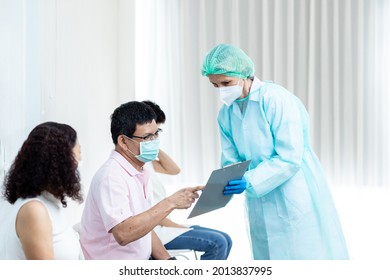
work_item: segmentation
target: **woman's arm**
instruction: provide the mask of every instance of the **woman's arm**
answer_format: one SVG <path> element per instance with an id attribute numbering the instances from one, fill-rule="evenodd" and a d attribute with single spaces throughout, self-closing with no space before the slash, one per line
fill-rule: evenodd
<path id="1" fill-rule="evenodd" d="M 26 259 L 33 260 L 47 260 L 54 259 L 53 241 L 52 234 L 52 227 L 50 218 L 46 208 L 40 201 L 35 200 L 28 202 L 20 208 L 16 220 L 16 231 L 21 243 Z"/>
<path id="2" fill-rule="evenodd" d="M 174 222 L 168 218 L 166 218 L 162 220 L 159 224 L 161 226 L 169 227 L 184 228 L 188 228 L 188 227 L 178 224 Z"/>
<path id="3" fill-rule="evenodd" d="M 158 155 L 158 159 L 152 162 L 153 167 L 156 172 L 171 175 L 175 175 L 179 173 L 181 171 L 179 167 L 167 153 L 160 149 Z"/>

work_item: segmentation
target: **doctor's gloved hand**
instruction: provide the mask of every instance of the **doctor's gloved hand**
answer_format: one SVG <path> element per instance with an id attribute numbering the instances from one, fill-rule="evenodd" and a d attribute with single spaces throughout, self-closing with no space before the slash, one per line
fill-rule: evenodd
<path id="1" fill-rule="evenodd" d="M 237 180 L 230 180 L 227 186 L 226 185 L 223 192 L 225 194 L 223 195 L 239 194 L 246 190 L 247 184 L 247 182 L 243 176 L 241 179 Z"/>

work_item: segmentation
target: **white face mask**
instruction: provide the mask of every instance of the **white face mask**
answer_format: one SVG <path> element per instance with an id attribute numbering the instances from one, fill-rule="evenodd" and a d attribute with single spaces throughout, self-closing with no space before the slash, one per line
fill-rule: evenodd
<path id="1" fill-rule="evenodd" d="M 222 87 L 216 88 L 217 92 L 220 94 L 220 98 L 223 103 L 228 106 L 230 106 L 236 99 L 242 95 L 243 89 L 243 85 L 239 85 L 239 81 L 237 84 L 238 85 L 232 86 Z"/>

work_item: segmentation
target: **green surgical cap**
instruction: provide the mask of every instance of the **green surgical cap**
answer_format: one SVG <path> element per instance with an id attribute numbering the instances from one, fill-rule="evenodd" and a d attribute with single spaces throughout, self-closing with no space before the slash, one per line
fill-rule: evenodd
<path id="1" fill-rule="evenodd" d="M 253 77 L 254 73 L 254 64 L 250 58 L 239 48 L 226 44 L 220 44 L 215 47 L 208 53 L 204 59 L 203 64 L 201 71 L 202 75 L 206 76 L 214 74 L 217 74 L 235 77 L 244 78 Z"/>

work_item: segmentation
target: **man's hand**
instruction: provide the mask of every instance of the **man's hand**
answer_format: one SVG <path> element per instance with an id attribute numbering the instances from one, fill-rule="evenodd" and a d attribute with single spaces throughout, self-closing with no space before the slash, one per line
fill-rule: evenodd
<path id="1" fill-rule="evenodd" d="M 186 209 L 190 207 L 195 201 L 199 196 L 198 191 L 203 189 L 205 187 L 203 186 L 196 186 L 198 187 L 194 187 L 184 188 L 178 191 L 169 197 L 168 196 L 168 200 L 172 202 L 174 204 L 174 208 L 177 209 Z"/>

